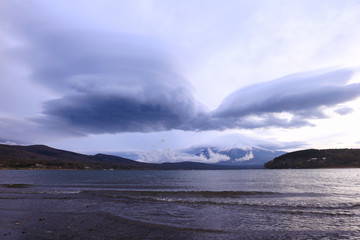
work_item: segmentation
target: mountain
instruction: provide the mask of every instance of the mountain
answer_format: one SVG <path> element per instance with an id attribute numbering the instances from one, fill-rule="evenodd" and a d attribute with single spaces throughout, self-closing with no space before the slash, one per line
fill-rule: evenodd
<path id="1" fill-rule="evenodd" d="M 233 169 L 232 167 L 201 163 L 191 162 L 169 163 L 158 164 L 152 163 L 145 163 L 136 161 L 121 157 L 103 154 L 89 155 L 82 154 L 53 148 L 43 145 L 21 146 L 0 144 L 0 168 L 21 169 L 125 169 L 152 170 L 197 169 Z"/>
<path id="2" fill-rule="evenodd" d="M 110 159 L 105 155 L 98 154 L 93 156 L 86 155 L 68 151 L 56 149 L 43 145 L 21 146 L 0 144 L 0 168 L 39 168 L 62 169 L 100 169 L 105 168 L 128 169 L 141 169 L 149 167 L 144 163 L 140 163 L 120 157 L 115 157 Z"/>
<path id="3" fill-rule="evenodd" d="M 203 156 L 208 159 L 216 158 L 219 159 L 217 165 L 236 166 L 246 168 L 263 168 L 264 164 L 268 161 L 285 153 L 286 152 L 272 150 L 256 147 L 233 147 L 229 148 L 211 147 L 201 147 L 197 148 L 194 148 L 188 151 L 188 153 L 192 153 L 191 152 L 197 156 Z"/>
<path id="4" fill-rule="evenodd" d="M 265 168 L 272 169 L 304 168 L 356 168 L 360 167 L 360 149 L 325 149 L 321 150 L 315 149 L 307 149 L 293 152 L 282 155 L 273 159 L 265 164 Z"/>

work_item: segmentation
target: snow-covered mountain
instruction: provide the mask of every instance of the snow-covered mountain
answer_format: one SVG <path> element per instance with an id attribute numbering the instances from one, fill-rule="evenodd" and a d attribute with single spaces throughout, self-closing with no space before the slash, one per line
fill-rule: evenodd
<path id="1" fill-rule="evenodd" d="M 287 152 L 264 149 L 266 148 L 254 147 L 243 146 L 239 147 L 235 146 L 233 147 L 224 148 L 216 147 L 199 147 L 188 149 L 187 152 L 189 154 L 193 154 L 197 156 L 203 156 L 210 160 L 215 157 L 220 160 L 216 164 L 227 165 L 231 165 L 249 167 L 263 167 L 264 163 L 265 163 Z"/>
<path id="2" fill-rule="evenodd" d="M 196 146 L 184 149 L 177 149 L 177 150 L 169 148 L 144 151 L 140 151 L 106 152 L 109 154 L 119 156 L 146 163 L 163 163 L 194 162 L 212 164 L 235 166 L 238 166 L 246 168 L 263 168 L 265 163 L 277 157 L 286 153 L 286 152 L 267 149 L 260 147 L 253 147 L 242 145 L 225 146 L 213 145 L 202 145 L 200 146 Z"/>

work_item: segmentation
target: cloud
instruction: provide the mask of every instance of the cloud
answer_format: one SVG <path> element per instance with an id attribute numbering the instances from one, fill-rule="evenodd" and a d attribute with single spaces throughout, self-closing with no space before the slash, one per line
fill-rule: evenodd
<path id="1" fill-rule="evenodd" d="M 254 156 L 251 150 L 249 153 L 248 153 L 244 156 L 240 158 L 236 159 L 235 160 L 235 161 L 240 162 L 242 162 L 250 160 L 254 158 Z"/>
<path id="2" fill-rule="evenodd" d="M 228 150 L 234 148 L 238 148 L 246 150 L 250 150 L 254 148 L 252 147 L 270 150 L 277 150 L 298 149 L 308 147 L 306 142 L 298 141 L 281 141 L 278 139 L 271 137 L 266 137 L 265 135 L 261 134 L 262 130 L 260 130 L 260 134 L 255 132 L 251 132 L 240 130 L 240 132 L 234 133 L 233 129 L 232 130 L 220 132 L 216 131 L 210 131 L 196 132 L 197 136 L 204 136 L 200 138 L 189 137 L 192 141 L 192 145 L 186 144 L 182 150 L 182 152 L 185 152 L 193 154 L 198 152 L 197 148 L 198 149 L 216 148 L 223 150 Z"/>
<path id="3" fill-rule="evenodd" d="M 30 54 L 26 55 L 32 70 L 32 79 L 49 88 L 57 94 L 59 98 L 47 101 L 43 105 L 43 118 L 36 121 L 50 125 L 54 122 L 63 124 L 85 134 L 94 133 L 140 132 L 164 131 L 174 129 L 184 129 L 204 108 L 194 100 L 191 91 L 191 86 L 178 72 L 171 57 L 167 55 L 158 42 L 140 36 L 111 34 L 104 34 L 100 36 L 90 31 L 80 32 L 58 29 L 56 25 L 53 29 L 37 29 L 28 33 L 27 39 L 30 43 Z"/>
<path id="4" fill-rule="evenodd" d="M 226 161 L 231 159 L 228 156 L 217 153 L 215 153 L 209 149 L 209 158 L 208 158 L 202 154 L 198 156 L 197 155 L 189 154 L 181 152 L 181 153 L 176 152 L 170 148 L 166 148 L 168 149 L 150 150 L 152 151 L 140 152 L 138 154 L 139 156 L 137 160 L 143 162 L 161 163 L 168 162 L 182 162 L 187 161 L 207 163 L 217 163 L 221 161 Z"/>
<path id="5" fill-rule="evenodd" d="M 46 100 L 42 106 L 42 116 L 30 118 L 37 124 L 43 124 L 46 128 L 59 127 L 70 128 L 74 131 L 82 134 L 101 133 L 164 131 L 174 129 L 183 129 L 204 109 L 192 96 L 191 84 L 182 76 L 174 59 L 165 48 L 166 44 L 150 37 L 134 34 L 118 33 L 89 28 L 75 24 L 69 24 L 66 19 L 42 11 L 41 4 L 9 3 L 2 5 L 0 10 L 5 13 L 0 18 L 1 22 L 0 29 L 1 39 L 14 39 L 21 44 L 13 49 L 11 56 L 17 56 L 17 60 L 12 65 L 21 64 L 28 70 L 27 81 L 46 87 L 53 92 L 52 99 Z M 20 13 L 15 15 L 15 9 Z M 11 80 L 10 76 L 3 77 Z"/>
<path id="6" fill-rule="evenodd" d="M 11 145 L 17 145 L 18 143 L 10 141 L 1 141 L 1 138 L 0 140 L 0 144 Z"/>
<path id="7" fill-rule="evenodd" d="M 44 104 L 45 109 L 43 113 L 50 119 L 53 118 L 75 128 L 88 133 L 105 133 L 128 132 L 146 132 L 170 130 L 175 128 L 179 128 L 194 116 L 194 109 L 190 102 L 189 104 L 177 100 L 174 92 L 174 99 L 163 99 L 163 102 L 155 101 L 142 102 L 120 96 L 114 96 L 93 94 L 83 95 L 74 95 L 66 96 L 61 99 L 53 100 Z"/>
<path id="8" fill-rule="evenodd" d="M 315 126 L 310 120 L 327 118 L 324 109 L 355 99 L 360 95 L 360 83 L 347 84 L 353 73 L 351 69 L 343 69 L 324 72 L 320 71 L 301 73 L 292 75 L 240 89 L 227 97 L 218 108 L 212 112 L 206 111 L 201 104 L 195 101 L 190 90 L 191 86 L 183 77 L 176 73 L 176 69 L 168 63 L 172 60 L 165 55 L 160 55 L 155 46 L 131 45 L 119 48 L 124 50 L 116 53 L 109 50 L 101 53 L 100 59 L 92 50 L 99 47 L 90 41 L 91 48 L 79 52 L 84 53 L 81 58 L 93 63 L 85 67 L 83 63 L 71 61 L 58 64 L 46 70 L 41 69 L 34 74 L 42 83 L 63 93 L 63 97 L 45 102 L 43 113 L 48 122 L 59 122 L 83 134 L 94 133 L 142 132 L 166 131 L 174 129 L 183 130 L 220 130 L 236 128 L 248 129 L 274 127 L 289 128 L 308 126 Z M 351 112 L 344 108 L 336 111 L 342 115 Z M 101 45 L 113 48 L 118 45 L 109 43 Z M 49 73 L 56 73 L 51 81 L 45 81 L 53 76 Z M 138 49 L 143 49 L 144 54 L 138 54 Z M 57 50 L 52 58 L 57 59 Z M 46 49 L 48 56 L 51 49 Z M 80 43 L 78 49 L 82 48 Z M 109 55 L 104 54 L 109 51 Z"/>
<path id="9" fill-rule="evenodd" d="M 354 99 L 360 96 L 360 83 L 347 84 L 353 74 L 352 69 L 340 69 L 331 71 L 319 71 L 300 73 L 291 75 L 278 79 L 263 83 L 252 85 L 236 91 L 227 97 L 216 110 L 209 114 L 211 117 L 207 124 L 212 128 L 216 126 L 220 128 L 248 128 L 271 127 L 293 127 L 310 126 L 313 124 L 308 120 L 315 119 L 327 118 L 324 111 L 327 107 L 331 107 Z"/>
<path id="10" fill-rule="evenodd" d="M 341 115 L 345 115 L 350 113 L 353 112 L 353 109 L 349 107 L 341 107 L 343 108 L 339 108 L 335 110 L 335 112 Z"/>
<path id="11" fill-rule="evenodd" d="M 72 137 L 76 136 L 79 137 L 84 135 L 78 132 L 73 131 L 73 129 L 69 128 L 61 123 L 52 122 L 50 127 L 44 127 L 44 125 L 28 119 L 12 117 L 7 116 L 5 117 L 0 117 L 0 129 L 1 133 L 0 142 L 13 142 L 18 144 L 41 143 L 52 141 L 52 140 L 64 137 Z"/>
<path id="12" fill-rule="evenodd" d="M 278 150 L 287 151 L 291 151 L 295 149 L 299 149 L 308 148 L 309 146 L 309 144 L 305 142 L 301 141 L 293 141 L 281 142 L 274 139 L 271 140 L 273 141 L 266 143 L 260 143 L 259 146 L 262 147 L 266 149 Z"/>
<path id="13" fill-rule="evenodd" d="M 335 107 L 339 104 L 350 101 L 360 96 L 360 83 L 347 84 L 353 74 L 352 69 L 324 70 L 294 74 L 270 81 L 249 86 L 238 90 L 226 97 L 217 109 L 208 112 L 193 96 L 191 85 L 181 73 L 180 67 L 160 41 L 144 36 L 132 34 L 106 32 L 73 26 L 50 17 L 46 13 L 40 14 L 40 9 L 26 12 L 26 7 L 20 3 L 19 14 L 13 17 L 16 4 L 1 19 L 10 27 L 12 35 L 20 39 L 21 45 L 11 56 L 17 56 L 30 72 L 28 76 L 31 81 L 46 87 L 53 92 L 52 99 L 46 100 L 42 106 L 42 115 L 26 119 L 47 129 L 56 128 L 79 135 L 131 132 L 150 132 L 174 130 L 199 131 L 234 129 L 249 129 L 275 127 L 280 128 L 291 128 L 315 125 L 310 120 L 327 118 L 325 111 L 327 107 Z M 344 108 L 336 110 L 340 114 L 346 114 L 351 112 Z"/>

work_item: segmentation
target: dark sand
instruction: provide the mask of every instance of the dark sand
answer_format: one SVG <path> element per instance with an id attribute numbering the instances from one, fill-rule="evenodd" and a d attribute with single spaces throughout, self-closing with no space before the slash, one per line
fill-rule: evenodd
<path id="1" fill-rule="evenodd" d="M 88 198 L 64 197 L 36 194 L 2 194 L 0 197 L 0 239 L 10 240 L 11 239 L 37 240 L 46 239 L 146 239 L 151 240 L 172 239 L 205 239 L 210 240 L 219 239 L 274 239 L 278 240 L 283 239 L 355 239 L 358 234 L 338 231 L 334 232 L 312 231 L 291 231 L 280 228 L 275 230 L 261 230 L 256 231 L 243 228 L 225 232 L 191 228 L 183 228 L 179 226 L 164 225 L 138 220 L 133 220 L 114 215 L 110 213 L 101 210 L 108 203 Z"/>
<path id="2" fill-rule="evenodd" d="M 65 199 L 14 198 L 0 197 L 0 239 L 226 239 L 225 233 L 173 227 L 126 219 L 113 215 L 109 213 L 101 212 L 97 206 L 81 202 Z"/>
<path id="3" fill-rule="evenodd" d="M 254 232 L 249 231 L 233 232 L 203 231 L 195 229 L 187 229 L 160 225 L 126 219 L 106 213 L 94 211 L 93 207 L 85 207 L 86 210 L 79 213 L 70 213 L 69 209 L 44 211 L 44 209 L 30 209 L 32 213 L 19 211 L 5 211 L 2 207 L 0 211 L 0 239 L 8 240 L 9 239 L 39 240 L 46 239 L 105 239 L 142 239 L 155 240 L 167 239 L 171 240 L 194 239 L 214 239 L 218 240 L 227 239 L 237 239 L 241 240 L 250 239 L 274 239 L 278 240 L 283 239 L 344 239 L 342 238 L 328 238 L 326 234 L 312 233 L 302 234 L 291 232 L 274 231 Z"/>
<path id="4" fill-rule="evenodd" d="M 1 239 L 192 239 L 193 232 L 184 230 L 172 229 L 167 227 L 151 226 L 151 224 L 143 224 L 123 219 L 103 213 L 85 213 L 79 214 L 57 213 L 34 215 L 31 219 L 30 217 L 22 218 L 12 218 L 12 215 L 6 219 L 2 219 L 0 230 L 1 234 Z M 207 233 L 197 233 L 196 236 L 203 235 L 205 240 Z"/>

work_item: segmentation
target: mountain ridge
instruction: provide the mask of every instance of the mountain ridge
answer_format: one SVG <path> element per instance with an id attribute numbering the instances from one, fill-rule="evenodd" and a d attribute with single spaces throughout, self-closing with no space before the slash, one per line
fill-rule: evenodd
<path id="1" fill-rule="evenodd" d="M 129 170 L 171 170 L 210 169 L 236 169 L 236 167 L 194 162 L 163 163 L 159 164 L 155 163 L 146 163 L 133 160 L 117 156 L 99 153 L 94 155 L 87 155 L 69 151 L 49 147 L 45 145 L 32 145 L 28 146 L 0 144 L 0 169 L 106 169 Z"/>

